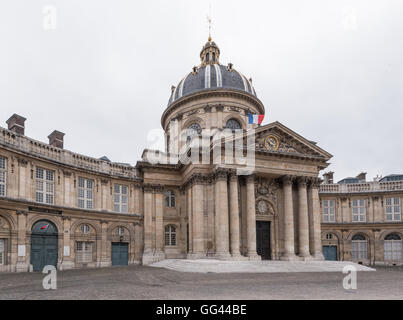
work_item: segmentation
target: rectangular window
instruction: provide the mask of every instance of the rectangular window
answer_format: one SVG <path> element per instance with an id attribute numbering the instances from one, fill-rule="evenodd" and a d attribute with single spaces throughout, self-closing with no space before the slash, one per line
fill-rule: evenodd
<path id="1" fill-rule="evenodd" d="M 7 163 L 5 158 L 1 157 L 0 158 L 0 196 L 6 196 L 6 188 L 7 170 Z"/>
<path id="2" fill-rule="evenodd" d="M 356 199 L 352 200 L 352 221 L 355 222 L 365 222 L 366 220 L 366 201 L 362 199 Z"/>
<path id="3" fill-rule="evenodd" d="M 323 200 L 323 222 L 335 222 L 335 200 Z"/>
<path id="4" fill-rule="evenodd" d="M 128 187 L 124 185 L 115 184 L 114 187 L 114 211 L 117 212 L 127 213 L 128 211 Z"/>
<path id="5" fill-rule="evenodd" d="M 386 198 L 385 200 L 386 220 L 389 221 L 401 221 L 401 213 L 400 202 L 400 198 Z"/>
<path id="6" fill-rule="evenodd" d="M 0 265 L 3 265 L 4 263 L 4 240 L 2 239 L 0 239 Z"/>
<path id="7" fill-rule="evenodd" d="M 54 203 L 54 171 L 49 170 L 40 168 L 36 168 L 36 201 L 41 203 L 52 204 Z"/>
<path id="8" fill-rule="evenodd" d="M 78 263 L 87 263 L 92 262 L 92 243 L 90 242 L 85 242 L 79 241 L 81 242 L 76 242 L 76 258 Z"/>
<path id="9" fill-rule="evenodd" d="M 93 209 L 93 187 L 94 183 L 93 180 L 88 179 L 80 177 L 79 176 L 78 185 L 78 207 L 80 208 L 89 209 Z"/>
<path id="10" fill-rule="evenodd" d="M 352 243 L 352 258 L 353 260 L 362 259 L 367 259 L 367 241 L 365 240 L 353 240 Z"/>

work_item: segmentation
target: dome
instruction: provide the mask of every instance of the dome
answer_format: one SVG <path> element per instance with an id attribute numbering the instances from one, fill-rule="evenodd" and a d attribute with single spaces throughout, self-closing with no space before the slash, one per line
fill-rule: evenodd
<path id="1" fill-rule="evenodd" d="M 231 63 L 226 66 L 220 64 L 219 59 L 220 51 L 216 43 L 210 40 L 203 46 L 200 54 L 201 64 L 199 67 L 193 67 L 193 71 L 191 72 L 182 79 L 176 87 L 172 86 L 171 96 L 168 102 L 168 106 L 177 100 L 181 98 L 194 93 L 209 90 L 226 89 L 242 91 L 255 96 L 257 95 L 252 85 L 252 80 L 247 78 L 241 73 L 233 68 Z"/>

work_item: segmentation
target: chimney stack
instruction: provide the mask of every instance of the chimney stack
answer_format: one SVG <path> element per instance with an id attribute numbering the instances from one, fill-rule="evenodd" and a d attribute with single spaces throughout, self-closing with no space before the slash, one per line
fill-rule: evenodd
<path id="1" fill-rule="evenodd" d="M 361 173 L 357 175 L 357 179 L 358 178 L 360 182 L 366 182 L 366 172 L 361 172 Z"/>
<path id="2" fill-rule="evenodd" d="M 52 146 L 63 149 L 63 139 L 65 134 L 59 131 L 55 130 L 48 136 L 49 140 L 49 144 Z"/>
<path id="3" fill-rule="evenodd" d="M 324 182 L 322 183 L 327 184 L 333 184 L 333 174 L 335 173 L 330 171 L 323 174 Z"/>
<path id="4" fill-rule="evenodd" d="M 12 131 L 18 134 L 24 135 L 25 129 L 25 120 L 27 119 L 17 114 L 13 114 L 6 122 L 8 125 L 8 130 Z"/>

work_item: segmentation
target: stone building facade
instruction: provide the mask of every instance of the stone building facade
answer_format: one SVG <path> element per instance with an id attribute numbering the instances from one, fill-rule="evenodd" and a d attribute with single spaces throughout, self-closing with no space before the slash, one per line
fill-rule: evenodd
<path id="1" fill-rule="evenodd" d="M 357 177 L 345 178 L 337 183 L 333 183 L 333 172 L 324 173 L 324 181 L 320 187 L 320 191 L 322 218 L 322 240 L 324 256 L 330 260 L 350 260 L 360 263 L 368 264 L 401 265 L 403 261 L 402 241 L 403 237 L 402 207 L 403 191 L 403 175 L 394 174 L 381 178 L 376 178 L 372 181 L 366 181 L 365 173 L 361 173 Z"/>
<path id="2" fill-rule="evenodd" d="M 252 86 L 252 79 L 248 79 L 230 64 L 224 66 L 219 63 L 220 49 L 210 38 L 200 52 L 201 64 L 193 69 L 172 90 L 168 105 L 161 117 L 161 123 L 166 135 L 166 151 L 144 150 L 141 160 L 134 165 L 111 162 L 107 157 L 97 159 L 63 149 L 64 133 L 56 130 L 49 135 L 49 143 L 44 143 L 25 136 L 25 118 L 15 114 L 7 121 L 8 128 L 0 128 L 0 271 L 40 271 L 46 265 L 52 264 L 61 270 L 73 268 L 98 267 L 133 264 L 148 264 L 167 258 L 186 258 L 193 259 L 210 258 L 243 260 L 247 259 L 300 260 L 322 259 L 322 241 L 327 245 L 329 239 L 323 239 L 324 234 L 331 233 L 338 237 L 338 259 L 348 259 L 345 221 L 342 214 L 337 213 L 337 223 L 331 224 L 323 221 L 323 201 L 333 199 L 343 207 L 350 195 L 327 191 L 325 185 L 320 185 L 319 172 L 327 167 L 332 155 L 277 121 L 263 126 L 249 123 L 250 115 L 265 114 L 265 109 Z M 253 166 L 241 161 L 253 149 Z M 384 228 L 370 226 L 375 230 L 377 238 L 382 237 Z M 159 156 L 169 161 L 154 162 L 149 155 Z M 377 195 L 376 206 L 380 206 L 381 196 Z M 207 143 L 200 143 L 209 131 Z M 183 161 L 189 158 L 208 161 Z M 392 230 L 395 225 L 384 226 Z M 368 195 L 371 200 L 376 196 Z"/>

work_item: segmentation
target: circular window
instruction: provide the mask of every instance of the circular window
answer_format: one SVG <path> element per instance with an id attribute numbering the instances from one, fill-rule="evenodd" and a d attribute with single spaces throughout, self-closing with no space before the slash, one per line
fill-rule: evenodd
<path id="1" fill-rule="evenodd" d="M 90 232 L 90 228 L 89 225 L 85 224 L 84 224 L 82 225 L 81 226 L 81 231 L 83 234 L 87 234 Z"/>
<path id="2" fill-rule="evenodd" d="M 240 125 L 239 121 L 233 118 L 232 118 L 228 120 L 226 124 L 226 128 L 233 130 L 241 129 L 241 125 Z"/>

